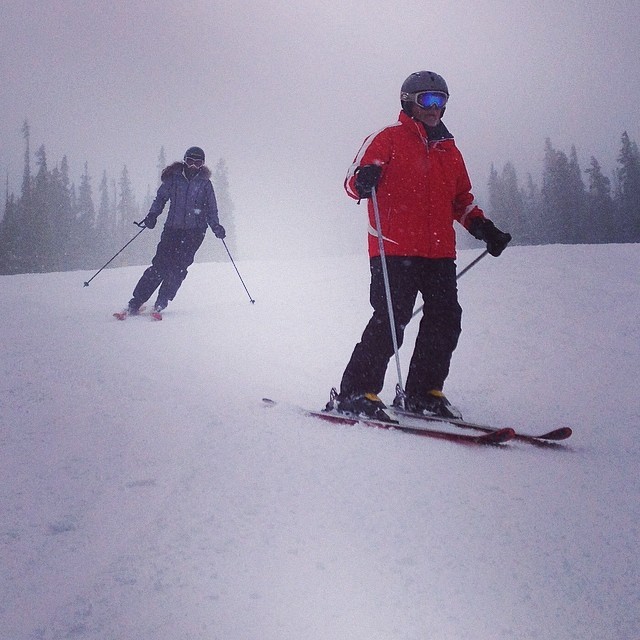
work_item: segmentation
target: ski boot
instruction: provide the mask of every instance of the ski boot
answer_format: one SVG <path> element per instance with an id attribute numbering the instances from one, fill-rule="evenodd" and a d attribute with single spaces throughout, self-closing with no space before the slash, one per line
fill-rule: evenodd
<path id="1" fill-rule="evenodd" d="M 127 317 L 140 315 L 145 309 L 144 305 L 141 306 L 134 298 L 128 304 L 126 308 L 120 312 L 113 313 L 113 317 L 121 321 L 125 321 Z"/>
<path id="2" fill-rule="evenodd" d="M 157 300 L 155 304 L 151 313 L 151 319 L 158 321 L 162 320 L 162 311 L 166 308 L 168 303 L 164 301 Z"/>
<path id="3" fill-rule="evenodd" d="M 325 408 L 325 411 L 333 411 L 350 417 L 359 418 L 368 418 L 385 422 L 397 423 L 386 411 L 387 407 L 376 394 L 370 393 L 355 393 L 344 396 L 338 394 L 335 388 L 331 392 L 330 399 Z"/>
<path id="4" fill-rule="evenodd" d="M 445 418 L 462 419 L 462 415 L 459 409 L 452 405 L 441 390 L 434 389 L 430 390 L 424 395 L 407 395 L 398 388 L 392 405 L 406 412 L 418 414 Z"/>
<path id="5" fill-rule="evenodd" d="M 144 306 L 140 302 L 134 298 L 129 301 L 128 306 L 126 311 L 128 316 L 135 316 L 140 314 L 144 311 Z"/>
<path id="6" fill-rule="evenodd" d="M 154 307 L 154 311 L 160 313 L 168 306 L 168 302 L 165 300 L 161 300 L 159 299 L 155 302 Z"/>

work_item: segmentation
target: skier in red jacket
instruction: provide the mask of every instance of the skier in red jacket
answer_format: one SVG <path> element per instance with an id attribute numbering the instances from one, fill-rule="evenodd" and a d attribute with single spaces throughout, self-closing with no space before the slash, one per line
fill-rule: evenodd
<path id="1" fill-rule="evenodd" d="M 394 352 L 372 195 L 374 188 L 378 206 L 398 348 L 402 343 L 404 328 L 410 321 L 418 292 L 423 296 L 424 308 L 407 378 L 405 395 L 394 400 L 408 411 L 450 417 L 460 417 L 460 412 L 450 404 L 442 391 L 461 330 L 462 311 L 457 299 L 455 231 L 453 224 L 456 220 L 475 237 L 486 242 L 490 255 L 499 256 L 512 237 L 497 229 L 474 202 L 470 180 L 461 154 L 442 120 L 449 97 L 448 86 L 442 76 L 430 71 L 420 71 L 410 75 L 402 85 L 399 121 L 367 137 L 346 176 L 345 189 L 353 199 L 368 199 L 370 268 L 371 272 L 370 298 L 373 314 L 344 372 L 339 393 L 327 406 L 343 413 L 390 419 L 378 394 L 382 390 L 388 362 Z"/>

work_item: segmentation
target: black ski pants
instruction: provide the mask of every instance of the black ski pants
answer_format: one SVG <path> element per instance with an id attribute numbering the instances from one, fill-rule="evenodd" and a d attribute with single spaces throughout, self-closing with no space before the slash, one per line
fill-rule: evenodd
<path id="1" fill-rule="evenodd" d="M 424 304 L 423 312 L 406 382 L 407 395 L 423 395 L 428 391 L 434 389 L 442 390 L 449 371 L 451 356 L 457 345 L 461 329 L 462 310 L 457 299 L 456 267 L 454 259 L 432 259 L 417 257 L 401 257 L 391 256 L 386 258 L 397 337 L 399 348 L 403 341 L 405 327 L 411 319 L 417 294 L 421 293 Z M 370 261 L 371 278 L 370 301 L 373 308 L 373 314 L 353 352 L 342 378 L 340 392 L 344 396 L 354 393 L 379 393 L 384 385 L 384 379 L 389 360 L 394 354 L 384 283 L 381 258 L 373 257 Z"/>
<path id="2" fill-rule="evenodd" d="M 174 298 L 187 274 L 188 268 L 194 262 L 195 256 L 205 237 L 206 230 L 187 230 L 164 227 L 151 266 L 146 269 L 133 291 L 133 299 L 140 305 L 147 301 L 159 286 L 157 302 L 166 307 L 167 302 Z"/>

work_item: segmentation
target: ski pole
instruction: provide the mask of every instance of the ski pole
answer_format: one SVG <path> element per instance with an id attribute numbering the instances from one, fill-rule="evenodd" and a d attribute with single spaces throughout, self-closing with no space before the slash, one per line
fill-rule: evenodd
<path id="1" fill-rule="evenodd" d="M 397 335 L 388 274 L 380 217 L 375 186 L 371 191 L 371 197 L 373 205 L 380 256 L 382 268 L 385 292 L 391 332 L 392 341 L 394 350 L 397 373 L 399 393 L 403 410 L 404 408 L 404 390 L 400 362 Z"/>
<path id="2" fill-rule="evenodd" d="M 88 287 L 90 282 L 105 268 L 132 242 L 148 227 L 143 226 L 138 233 L 129 240 L 119 251 L 98 270 L 89 280 L 84 282 L 84 287 Z M 133 222 L 139 227 L 142 223 Z"/>
<path id="3" fill-rule="evenodd" d="M 484 250 L 483 252 L 464 268 L 456 275 L 456 280 L 460 279 L 464 274 L 474 266 L 489 253 L 488 250 Z"/>
<path id="4" fill-rule="evenodd" d="M 471 262 L 456 275 L 456 281 L 459 279 L 468 271 L 487 255 L 488 255 L 488 250 L 484 250 L 482 253 Z M 424 304 L 412 313 L 412 318 L 419 314 L 423 310 Z"/>
<path id="5" fill-rule="evenodd" d="M 223 244 L 238 276 L 248 296 L 251 303 L 254 304 L 255 300 L 251 296 L 241 276 L 228 248 L 224 238 L 220 238 Z"/>

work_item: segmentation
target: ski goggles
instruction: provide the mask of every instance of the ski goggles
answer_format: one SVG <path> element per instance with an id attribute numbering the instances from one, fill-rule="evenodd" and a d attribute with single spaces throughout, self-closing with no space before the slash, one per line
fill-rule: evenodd
<path id="1" fill-rule="evenodd" d="M 205 161 L 199 158 L 195 158 L 188 156 L 189 157 L 185 157 L 184 161 L 188 168 L 189 167 L 194 167 L 199 168 L 203 166 L 204 162 Z"/>
<path id="2" fill-rule="evenodd" d="M 443 109 L 448 101 L 447 93 L 435 91 L 423 91 L 425 92 L 409 93 L 402 93 L 401 100 L 406 101 L 414 102 L 422 108 L 427 109 L 434 107 L 438 109 Z"/>

